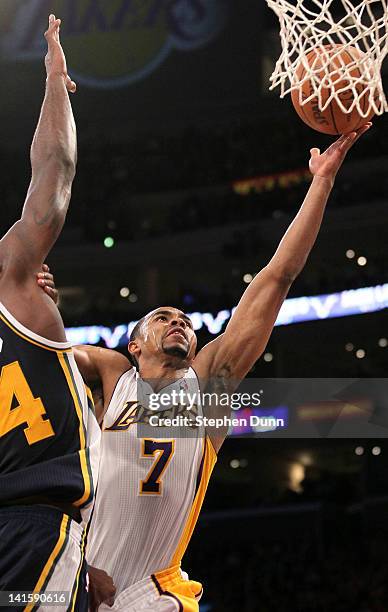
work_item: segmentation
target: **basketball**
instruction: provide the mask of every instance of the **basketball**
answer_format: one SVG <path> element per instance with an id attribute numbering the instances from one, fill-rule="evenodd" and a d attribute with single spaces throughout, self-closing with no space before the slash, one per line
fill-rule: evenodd
<path id="1" fill-rule="evenodd" d="M 371 120 L 375 113 L 371 111 L 367 117 L 362 117 L 356 107 L 348 114 L 343 111 L 336 100 L 332 100 L 323 112 L 319 109 L 317 96 L 302 106 L 299 101 L 299 93 L 301 87 L 303 100 L 307 99 L 315 89 L 310 80 L 306 80 L 298 89 L 292 90 L 291 96 L 294 107 L 301 119 L 314 130 L 331 135 L 347 134 L 358 129 Z M 323 79 L 330 80 L 327 87 L 322 86 L 322 103 L 325 104 L 331 93 L 333 85 L 336 91 L 345 87 L 349 82 L 349 88 L 342 92 L 339 97 L 346 108 L 350 108 L 354 100 L 354 94 L 351 88 L 349 78 L 344 73 L 344 67 L 355 60 L 358 61 L 365 55 L 355 47 L 346 47 L 338 56 L 338 48 L 343 45 L 325 45 L 325 57 L 323 57 L 322 48 L 313 49 L 306 57 L 307 62 L 316 72 L 312 78 L 322 81 Z M 368 108 L 369 96 L 364 86 L 360 82 L 356 86 L 358 96 L 361 98 L 361 106 L 363 110 Z M 296 70 L 296 76 L 298 80 L 303 80 L 307 69 L 301 61 Z M 349 71 L 349 75 L 356 79 L 361 77 L 360 67 L 356 66 Z M 325 66 L 327 61 L 327 53 L 334 56 L 327 69 Z M 322 66 L 322 72 L 318 71 Z M 326 76 L 329 71 L 330 77 Z"/>

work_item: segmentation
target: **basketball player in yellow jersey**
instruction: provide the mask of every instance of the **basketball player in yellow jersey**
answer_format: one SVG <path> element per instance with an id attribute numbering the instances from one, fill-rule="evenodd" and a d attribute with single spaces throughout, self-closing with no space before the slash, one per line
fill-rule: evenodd
<path id="1" fill-rule="evenodd" d="M 69 204 L 76 163 L 76 131 L 69 96 L 77 88 L 67 74 L 65 57 L 59 39 L 60 20 L 51 15 L 46 36 L 48 47 L 46 59 L 47 79 L 45 96 L 31 150 L 32 178 L 21 217 L 0 241 L 0 576 L 1 608 L 8 610 L 68 610 L 87 611 L 86 566 L 84 559 L 85 528 L 91 512 L 97 475 L 100 432 L 70 345 L 66 340 L 63 322 L 50 297 L 41 290 L 34 278 L 61 231 Z M 47 591 L 53 592 L 49 609 L 45 604 Z"/>
<path id="2" fill-rule="evenodd" d="M 311 150 L 310 170 L 314 176 L 305 201 L 268 265 L 261 270 L 246 290 L 224 333 L 196 354 L 196 338 L 190 319 L 183 312 L 171 307 L 162 307 L 146 315 L 133 330 L 128 347 L 131 362 L 116 352 L 93 347 L 78 347 L 75 351 L 76 359 L 84 377 L 95 390 L 99 417 L 102 424 L 102 437 L 99 485 L 88 541 L 87 556 L 92 585 L 92 610 L 114 610 L 118 612 L 197 612 L 202 585 L 185 579 L 180 564 L 197 520 L 217 453 L 223 443 L 225 432 L 194 430 L 192 436 L 159 439 L 157 435 L 144 437 L 136 419 L 142 408 L 138 392 L 138 380 L 151 381 L 149 392 L 184 390 L 193 392 L 206 391 L 208 382 L 216 379 L 231 392 L 246 375 L 265 349 L 279 311 L 293 281 L 302 270 L 316 239 L 335 177 L 348 151 L 358 138 L 370 128 L 368 124 L 357 132 L 342 137 L 321 155 L 318 149 Z M 101 604 L 110 588 L 100 570 L 104 570 L 113 578 L 117 591 L 114 608 Z M 202 406 L 198 406 L 199 413 L 207 409 Z M 170 381 L 167 390 L 163 381 Z"/>

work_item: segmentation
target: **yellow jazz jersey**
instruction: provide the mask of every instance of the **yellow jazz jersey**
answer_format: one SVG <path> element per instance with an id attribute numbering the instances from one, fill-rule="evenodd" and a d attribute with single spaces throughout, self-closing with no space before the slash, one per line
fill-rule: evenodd
<path id="1" fill-rule="evenodd" d="M 70 344 L 50 341 L 39 336 L 21 325 L 0 302 L 0 506 L 28 498 L 44 502 L 51 501 L 71 503 L 80 509 L 84 523 L 88 520 L 92 505 L 98 470 L 100 433 L 89 395 L 76 365 Z"/>
<path id="2" fill-rule="evenodd" d="M 210 476 L 216 460 L 215 452 L 209 439 L 202 428 L 195 429 L 192 436 L 162 439 L 142 438 L 140 428 L 133 420 L 131 413 L 140 406 L 137 395 L 137 377 L 134 369 L 124 373 L 117 384 L 104 419 L 101 447 L 101 462 L 98 492 L 88 539 L 87 558 L 89 564 L 105 570 L 113 579 L 117 588 L 117 600 L 123 603 L 122 610 L 126 609 L 126 589 L 130 594 L 133 584 L 156 573 L 179 565 L 193 532 L 203 501 Z M 191 368 L 183 378 L 167 388 L 171 391 L 175 386 L 186 385 L 190 392 L 198 395 L 199 387 L 195 372 Z"/>

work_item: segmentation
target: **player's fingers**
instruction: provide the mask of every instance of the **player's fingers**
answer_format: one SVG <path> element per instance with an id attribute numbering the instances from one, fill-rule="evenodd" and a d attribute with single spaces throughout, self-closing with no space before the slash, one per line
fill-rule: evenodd
<path id="1" fill-rule="evenodd" d="M 361 136 L 371 128 L 372 124 L 373 123 L 369 122 L 368 123 L 358 130 L 349 134 L 347 139 L 344 143 L 341 148 L 341 151 L 346 153 L 354 144 L 354 143 L 358 141 Z"/>
<path id="2" fill-rule="evenodd" d="M 50 269 L 48 265 L 44 263 L 42 266 L 43 273 L 44 272 L 49 272 L 50 270 Z"/>
<path id="3" fill-rule="evenodd" d="M 314 159 L 320 156 L 320 149 L 318 148 L 313 148 L 310 150 L 311 158 Z"/>
<path id="4" fill-rule="evenodd" d="M 333 144 L 329 146 L 326 152 L 329 155 L 342 148 L 342 147 L 347 140 L 348 136 L 346 133 L 345 135 L 341 135 Z"/>
<path id="5" fill-rule="evenodd" d="M 48 280 L 44 278 L 38 278 L 38 284 L 43 287 L 47 287 L 56 290 L 55 284 L 53 280 Z"/>
<path id="6" fill-rule="evenodd" d="M 48 271 L 41 271 L 43 272 L 39 272 L 37 276 L 38 276 L 39 279 L 47 280 L 47 282 L 54 285 L 54 276 Z"/>
<path id="7" fill-rule="evenodd" d="M 343 134 L 342 134 L 338 140 L 334 143 L 334 145 L 341 146 L 346 142 L 347 142 L 349 138 L 354 133 L 352 132 L 353 133 Z"/>
<path id="8" fill-rule="evenodd" d="M 60 34 L 61 19 L 57 19 L 56 22 L 54 32 L 54 37 L 56 42 L 60 43 Z"/>
<path id="9" fill-rule="evenodd" d="M 38 285 L 52 298 L 55 303 L 57 303 L 58 299 L 58 292 L 53 282 L 43 279 L 39 278 L 38 281 Z"/>
<path id="10" fill-rule="evenodd" d="M 368 122 L 358 130 L 344 136 L 344 139 L 341 145 L 341 150 L 343 151 L 347 151 L 358 139 L 372 127 L 372 122 Z"/>
<path id="11" fill-rule="evenodd" d="M 355 141 L 357 140 L 373 126 L 372 122 L 369 122 L 363 126 L 358 130 L 357 129 Z"/>
<path id="12" fill-rule="evenodd" d="M 339 150 L 344 151 L 348 150 L 355 140 L 357 136 L 357 132 L 352 132 L 346 135 L 345 135 L 338 141 L 339 145 Z"/>
<path id="13" fill-rule="evenodd" d="M 58 297 L 58 291 L 55 289 L 48 286 L 45 286 L 44 289 L 45 293 L 56 303 L 57 303 Z"/>
<path id="14" fill-rule="evenodd" d="M 100 605 L 103 603 L 103 599 L 98 592 L 98 591 L 94 590 L 93 592 L 89 594 L 90 602 L 89 601 L 90 612 L 97 612 Z"/>
<path id="15" fill-rule="evenodd" d="M 69 92 L 71 93 L 75 93 L 77 89 L 77 86 L 75 82 L 70 79 L 72 78 L 68 77 L 67 76 L 66 85 L 66 86 Z"/>
<path id="16" fill-rule="evenodd" d="M 51 36 L 54 30 L 55 19 L 55 15 L 51 14 L 49 17 L 48 27 L 45 33 L 45 37 L 48 38 Z"/>
<path id="17" fill-rule="evenodd" d="M 51 295 L 57 295 L 58 293 L 57 289 L 55 287 L 54 283 L 50 281 L 48 281 L 44 279 L 39 278 L 37 282 L 40 287 L 46 291 Z"/>
<path id="18" fill-rule="evenodd" d="M 49 26 L 46 32 L 45 33 L 45 37 L 48 42 L 57 41 L 58 39 L 58 30 L 60 26 L 61 22 L 61 20 L 60 19 L 56 19 L 54 15 L 52 14 L 49 18 Z"/>
<path id="19" fill-rule="evenodd" d="M 110 585 L 108 590 L 107 588 L 108 595 L 105 601 L 103 602 L 106 603 L 109 607 L 113 607 L 115 601 L 116 587 L 113 582 L 113 581 L 109 576 L 109 581 Z"/>

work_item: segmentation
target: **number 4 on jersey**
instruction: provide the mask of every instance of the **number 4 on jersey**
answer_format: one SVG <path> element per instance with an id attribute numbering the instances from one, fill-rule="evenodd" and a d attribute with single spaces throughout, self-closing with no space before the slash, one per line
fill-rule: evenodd
<path id="1" fill-rule="evenodd" d="M 167 467 L 173 455 L 175 446 L 175 440 L 162 440 L 142 439 L 142 458 L 149 458 L 156 457 L 156 459 L 145 479 L 140 482 L 140 495 L 161 495 L 162 491 L 162 485 L 161 478 Z"/>
<path id="2" fill-rule="evenodd" d="M 1 371 L 0 384 L 0 438 L 21 425 L 27 425 L 24 431 L 28 444 L 30 445 L 55 435 L 54 431 L 49 420 L 42 419 L 46 414 L 44 406 L 40 398 L 34 398 L 33 394 L 18 362 L 15 362 L 3 367 Z M 12 405 L 15 397 L 19 405 L 12 407 Z"/>

